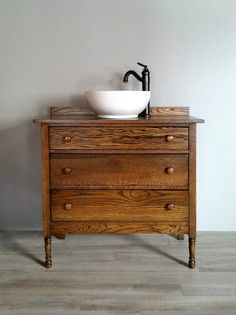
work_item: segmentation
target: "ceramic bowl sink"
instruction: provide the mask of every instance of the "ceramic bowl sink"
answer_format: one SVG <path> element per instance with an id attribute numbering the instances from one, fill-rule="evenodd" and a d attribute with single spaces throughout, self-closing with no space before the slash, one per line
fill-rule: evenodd
<path id="1" fill-rule="evenodd" d="M 108 118 L 119 119 L 136 118 L 146 107 L 150 99 L 150 91 L 86 91 L 85 94 L 89 104 L 91 108 L 99 117 L 104 118 Z"/>

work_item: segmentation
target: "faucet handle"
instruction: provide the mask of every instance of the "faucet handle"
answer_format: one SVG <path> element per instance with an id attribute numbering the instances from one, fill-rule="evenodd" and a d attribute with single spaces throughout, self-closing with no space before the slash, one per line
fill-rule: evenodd
<path id="1" fill-rule="evenodd" d="M 139 62 L 137 62 L 137 64 L 145 68 L 145 71 L 147 69 L 147 65 L 145 65 Z"/>

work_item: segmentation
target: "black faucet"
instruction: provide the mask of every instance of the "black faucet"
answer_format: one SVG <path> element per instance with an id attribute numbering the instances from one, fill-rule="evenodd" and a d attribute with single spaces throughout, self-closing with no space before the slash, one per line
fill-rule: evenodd
<path id="1" fill-rule="evenodd" d="M 142 90 L 145 91 L 150 91 L 150 73 L 146 65 L 143 64 L 138 62 L 137 64 L 145 68 L 143 69 L 142 73 L 142 76 L 138 75 L 135 71 L 131 70 L 127 71 L 124 76 L 123 81 L 124 82 L 128 82 L 128 79 L 129 75 L 133 75 L 136 79 L 142 82 Z M 139 116 L 142 117 L 148 118 L 150 115 L 150 101 L 145 109 Z"/>

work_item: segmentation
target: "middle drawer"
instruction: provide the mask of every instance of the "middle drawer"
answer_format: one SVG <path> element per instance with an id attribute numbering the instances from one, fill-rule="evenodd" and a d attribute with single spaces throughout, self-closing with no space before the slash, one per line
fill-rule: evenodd
<path id="1" fill-rule="evenodd" d="M 184 154 L 179 155 L 165 154 L 167 155 L 149 154 L 150 155 L 125 154 L 52 154 L 50 160 L 50 182 L 51 188 L 58 188 L 62 187 L 71 188 L 75 187 L 87 189 L 102 188 L 108 189 L 121 187 L 128 188 L 148 188 L 153 187 L 153 189 L 188 189 L 188 155 Z"/>

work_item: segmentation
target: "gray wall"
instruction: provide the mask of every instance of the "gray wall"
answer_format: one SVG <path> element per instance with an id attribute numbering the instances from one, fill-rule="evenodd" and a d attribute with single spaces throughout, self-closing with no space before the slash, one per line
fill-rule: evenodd
<path id="1" fill-rule="evenodd" d="M 41 229 L 41 210 L 40 139 L 38 126 L 32 125 L 32 118 L 47 114 L 47 109 L 50 105 L 75 104 L 83 103 L 83 92 L 89 89 L 122 89 L 121 78 L 125 71 L 132 68 L 139 70 L 135 62 L 140 61 L 149 64 L 152 77 L 151 89 L 152 93 L 151 104 L 156 105 L 189 105 L 193 114 L 206 119 L 206 124 L 198 127 L 198 222 L 199 230 L 236 230 L 235 165 L 235 138 L 236 64 L 236 1 L 232 0 L 39 0 L 0 0 L 0 90 L 0 220 L 0 228 Z M 137 82 L 130 80 L 129 89 L 138 88 Z"/>

